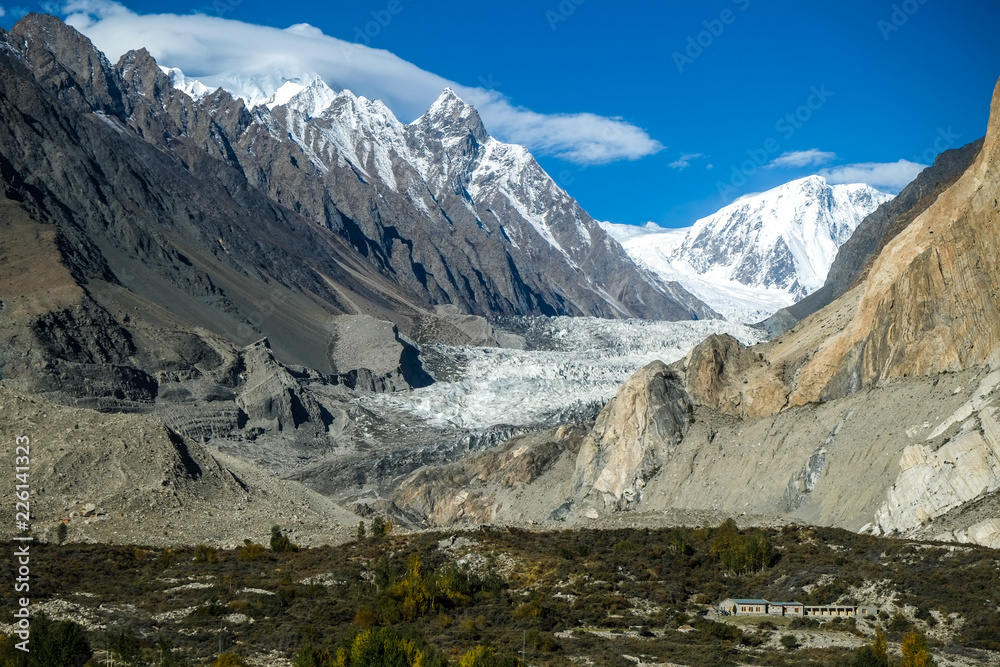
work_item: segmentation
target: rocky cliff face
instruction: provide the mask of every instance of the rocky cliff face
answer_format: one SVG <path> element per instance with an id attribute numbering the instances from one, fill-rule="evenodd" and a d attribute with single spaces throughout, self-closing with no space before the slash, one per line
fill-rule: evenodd
<path id="1" fill-rule="evenodd" d="M 1000 412 L 1000 321 L 995 295 L 1000 293 L 998 198 L 1000 194 L 1000 84 L 993 97 L 989 131 L 975 159 L 965 171 L 906 216 L 908 223 L 886 234 L 884 246 L 859 284 L 778 338 L 749 348 L 727 336 L 710 336 L 671 368 L 654 364 L 635 374 L 605 407 L 581 445 L 558 506 L 551 497 L 552 519 L 574 522 L 609 521 L 625 509 L 639 522 L 650 521 L 665 512 L 687 512 L 716 518 L 744 513 L 765 521 L 798 521 L 871 531 L 1000 544 L 1000 455 L 997 416 Z"/>
<path id="2" fill-rule="evenodd" d="M 593 429 L 581 446 L 571 487 L 572 496 L 580 499 L 600 502 L 601 508 L 625 509 L 636 506 L 642 499 L 644 487 L 657 472 L 686 432 L 692 416 L 692 404 L 677 375 L 661 362 L 653 362 L 632 376 L 601 412 Z"/>
<path id="3" fill-rule="evenodd" d="M 922 172 L 894 198 L 880 207 L 862 220 L 855 231 L 838 250 L 822 287 L 794 304 L 776 313 L 763 322 L 764 327 L 773 335 L 783 332 L 844 294 L 862 278 L 881 249 L 922 212 L 969 167 L 981 149 L 984 140 L 980 139 L 961 148 L 944 151 L 935 160 L 933 165 Z"/>
<path id="4" fill-rule="evenodd" d="M 858 309 L 844 327 L 821 344 L 798 372 L 790 401 L 792 405 L 843 395 L 855 387 L 871 387 L 892 378 L 963 370 L 982 363 L 1000 346 L 1000 304 L 994 296 L 1000 291 L 1000 206 L 997 202 L 1000 180 L 996 166 L 1000 161 L 1000 87 L 993 96 L 990 125 L 982 149 L 968 170 L 884 247 L 872 265 L 865 281 L 858 288 Z M 805 326 L 821 326 L 820 317 Z"/>

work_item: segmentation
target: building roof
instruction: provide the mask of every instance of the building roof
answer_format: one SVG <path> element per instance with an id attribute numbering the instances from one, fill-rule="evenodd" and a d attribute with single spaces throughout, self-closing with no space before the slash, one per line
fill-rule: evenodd
<path id="1" fill-rule="evenodd" d="M 770 602 L 769 604 L 773 606 L 806 606 L 802 603 L 792 601 L 794 602 Z"/>
<path id="2" fill-rule="evenodd" d="M 767 600 L 761 599 L 742 599 L 736 598 L 731 600 L 738 604 L 754 604 L 758 605 L 765 604 L 770 604 Z"/>

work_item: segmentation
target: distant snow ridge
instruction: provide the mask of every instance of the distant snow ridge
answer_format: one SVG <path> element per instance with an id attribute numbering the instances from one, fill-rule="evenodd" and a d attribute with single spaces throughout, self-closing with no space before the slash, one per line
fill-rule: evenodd
<path id="1" fill-rule="evenodd" d="M 602 223 L 602 227 L 622 244 L 631 257 L 669 280 L 676 280 L 727 318 L 742 321 L 758 321 L 803 298 L 822 286 L 837 251 L 863 219 L 893 197 L 864 184 L 831 185 L 819 176 L 808 176 L 785 184 L 763 193 L 742 198 L 685 229 L 664 229 L 650 222 L 644 227 Z"/>
<path id="2" fill-rule="evenodd" d="M 729 333 L 747 345 L 761 341 L 762 332 L 746 325 L 718 320 L 671 322 L 558 317 L 554 318 L 530 318 L 529 330 L 521 332 L 528 341 L 528 350 L 435 346 L 435 351 L 452 359 L 454 364 L 464 369 L 457 381 L 436 383 L 423 389 L 367 396 L 357 400 L 360 405 L 388 419 L 419 422 L 441 428 L 483 429 L 498 425 L 526 427 L 554 425 L 592 417 L 636 370 L 657 359 L 670 363 L 682 357 L 696 344 L 713 333 Z"/>

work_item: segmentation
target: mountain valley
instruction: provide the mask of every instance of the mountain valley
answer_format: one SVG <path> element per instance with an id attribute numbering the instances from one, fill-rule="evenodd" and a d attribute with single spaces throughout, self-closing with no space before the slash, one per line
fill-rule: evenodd
<path id="1" fill-rule="evenodd" d="M 684 229 L 599 223 L 524 148 L 492 137 L 477 109 L 448 87 L 415 121 L 402 123 L 385 103 L 329 86 L 319 74 L 192 77 L 140 48 L 112 63 L 85 35 L 51 15 L 29 14 L 0 37 L 0 450 L 15 462 L 19 444 L 30 441 L 30 538 L 44 563 L 34 596 L 44 613 L 79 624 L 100 650 L 70 664 L 123 657 L 132 640 L 140 663 L 208 664 L 228 645 L 260 665 L 323 667 L 367 664 L 357 657 L 367 641 L 406 656 L 403 665 L 857 665 L 885 629 L 894 657 L 919 635 L 940 665 L 1000 664 L 995 608 L 1000 519 L 1000 81 L 993 92 L 985 138 L 942 153 L 897 195 L 812 174 L 739 199 Z M 851 619 L 726 618 L 715 605 L 725 595 L 871 607 Z M 18 626 L 12 601 L 0 607 L 0 664 L 17 664 L 7 651 Z M 28 537 L 10 520 L 0 526 L 5 540 Z"/>

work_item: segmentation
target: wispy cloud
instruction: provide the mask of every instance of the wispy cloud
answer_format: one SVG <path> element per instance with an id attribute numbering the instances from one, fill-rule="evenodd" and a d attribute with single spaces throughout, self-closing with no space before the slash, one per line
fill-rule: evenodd
<path id="1" fill-rule="evenodd" d="M 690 166 L 690 162 L 695 159 L 703 157 L 703 154 L 698 153 L 694 154 L 684 154 L 675 161 L 669 164 L 669 167 L 674 169 L 683 170 Z M 710 164 L 707 168 L 711 168 Z"/>
<path id="2" fill-rule="evenodd" d="M 824 151 L 815 148 L 807 150 L 785 152 L 765 166 L 768 168 L 800 168 L 810 166 L 825 164 L 836 158 L 836 154 L 832 152 Z"/>
<path id="3" fill-rule="evenodd" d="M 818 173 L 833 184 L 844 183 L 865 183 L 875 188 L 891 190 L 897 192 L 910 183 L 927 165 L 917 163 L 902 159 L 896 162 L 888 163 L 876 163 L 872 162 L 844 165 L 822 170 Z"/>
<path id="4" fill-rule="evenodd" d="M 30 12 L 27 8 L 20 6 L 10 7 L 0 6 L 0 18 L 19 19 Z"/>
<path id="5" fill-rule="evenodd" d="M 62 8 L 67 22 L 85 34 L 113 60 L 129 50 L 146 47 L 161 65 L 180 68 L 190 77 L 212 79 L 226 73 L 250 73 L 268 70 L 294 76 L 315 71 L 330 85 L 384 101 L 402 121 L 410 121 L 424 113 L 445 87 L 452 87 L 462 98 L 477 106 L 490 133 L 505 141 L 521 144 L 539 154 L 556 156 L 580 164 L 595 164 L 638 159 L 658 152 L 664 147 L 644 130 L 620 118 L 587 113 L 542 114 L 511 103 L 502 93 L 477 86 L 465 86 L 422 69 L 389 52 L 331 37 L 314 27 L 302 23 L 285 30 L 200 14 L 139 14 L 112 0 L 71 0 Z"/>

